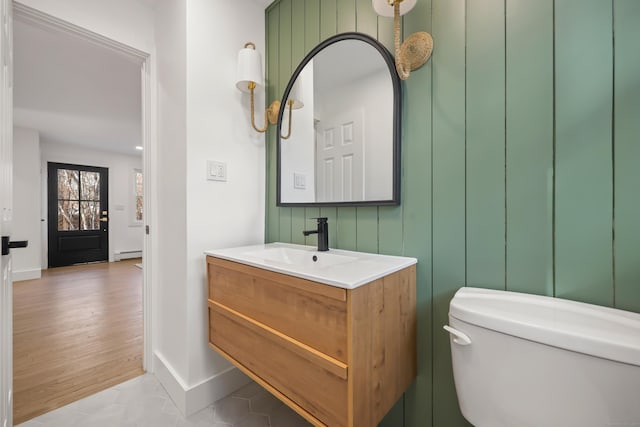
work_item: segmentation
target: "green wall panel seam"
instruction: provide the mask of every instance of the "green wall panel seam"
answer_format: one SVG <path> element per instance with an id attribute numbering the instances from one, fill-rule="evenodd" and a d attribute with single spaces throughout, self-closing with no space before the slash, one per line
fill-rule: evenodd
<path id="1" fill-rule="evenodd" d="M 503 0 L 504 15 L 503 18 L 503 30 L 505 35 L 504 40 L 504 101 L 505 111 L 503 124 L 504 140 L 504 162 L 503 169 L 504 179 L 503 183 L 504 187 L 504 228 L 503 232 L 504 244 L 504 290 L 507 290 L 508 286 L 508 241 L 507 237 L 508 229 L 508 194 L 507 169 L 508 149 L 507 120 L 509 113 L 507 106 L 507 87 L 508 83 L 507 62 L 507 45 L 508 41 L 507 34 L 507 0 Z"/>
<path id="2" fill-rule="evenodd" d="M 553 118 L 552 127 L 553 131 L 552 148 L 552 284 L 553 296 L 556 296 L 556 171 L 557 159 L 556 155 L 557 133 L 557 117 L 556 110 L 557 106 L 556 97 L 556 72 L 557 66 L 556 59 L 556 0 L 553 0 L 552 5 L 552 23 L 553 33 L 552 37 L 553 41 L 552 49 L 553 65 L 552 82 L 553 86 L 552 90 L 553 94 Z"/>
<path id="3" fill-rule="evenodd" d="M 616 247 L 615 243 L 616 193 L 616 179 L 615 156 L 616 152 L 615 148 L 616 144 L 615 133 L 616 90 L 615 81 L 616 71 L 615 50 L 615 0 L 611 0 L 611 21 L 612 35 L 611 39 L 612 45 L 612 86 L 611 91 L 612 95 L 611 106 L 611 149 L 612 175 L 612 216 L 611 229 L 612 242 L 611 246 L 612 278 L 612 306 L 616 308 L 616 259 L 615 255 Z"/>

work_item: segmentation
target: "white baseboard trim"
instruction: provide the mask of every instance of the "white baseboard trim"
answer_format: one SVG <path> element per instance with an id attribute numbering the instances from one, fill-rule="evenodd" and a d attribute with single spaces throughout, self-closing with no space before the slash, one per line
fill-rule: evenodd
<path id="1" fill-rule="evenodd" d="M 182 414 L 186 414 L 186 391 L 187 387 L 183 380 L 177 375 L 173 369 L 160 354 L 154 351 L 153 358 L 153 363 L 154 373 L 173 401 Z"/>
<path id="2" fill-rule="evenodd" d="M 167 392 L 180 412 L 187 417 L 196 413 L 224 397 L 229 395 L 250 382 L 250 378 L 233 366 L 193 386 L 188 387 L 184 382 L 164 359 L 161 355 L 156 352 L 154 354 L 154 367 L 156 376 Z"/>
<path id="3" fill-rule="evenodd" d="M 119 250 L 121 251 L 115 251 L 114 254 L 114 261 L 119 261 L 124 259 L 137 258 L 141 258 L 142 256 L 142 250 L 131 250 L 125 251 Z"/>
<path id="4" fill-rule="evenodd" d="M 16 271 L 12 271 L 12 281 L 14 282 L 27 280 L 40 279 L 42 274 L 40 268 L 35 269 Z"/>

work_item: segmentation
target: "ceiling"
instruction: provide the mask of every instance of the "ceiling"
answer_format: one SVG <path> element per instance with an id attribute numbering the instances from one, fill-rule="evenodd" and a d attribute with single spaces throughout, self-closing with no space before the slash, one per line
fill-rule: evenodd
<path id="1" fill-rule="evenodd" d="M 141 132 L 141 62 L 127 55 L 89 41 L 67 32 L 16 19 L 14 23 L 14 125 L 38 130 L 43 140 L 88 146 L 99 149 L 134 155 L 141 155 L 135 146 L 142 145 Z"/>

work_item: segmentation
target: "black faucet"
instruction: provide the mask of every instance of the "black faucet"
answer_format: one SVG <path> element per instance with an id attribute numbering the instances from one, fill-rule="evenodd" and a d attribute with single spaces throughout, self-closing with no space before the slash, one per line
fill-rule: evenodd
<path id="1" fill-rule="evenodd" d="M 328 225 L 326 217 L 315 218 L 317 221 L 317 230 L 309 230 L 303 231 L 303 235 L 307 236 L 311 234 L 318 234 L 317 243 L 318 247 L 318 251 L 329 251 L 328 238 Z"/>

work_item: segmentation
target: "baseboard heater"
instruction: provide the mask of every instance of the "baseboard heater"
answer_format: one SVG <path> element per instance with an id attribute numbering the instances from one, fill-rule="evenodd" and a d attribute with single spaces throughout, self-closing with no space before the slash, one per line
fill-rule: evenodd
<path id="1" fill-rule="evenodd" d="M 114 254 L 114 260 L 117 261 L 124 260 L 122 259 L 138 258 L 142 257 L 142 250 L 131 250 L 127 251 L 115 251 Z"/>

